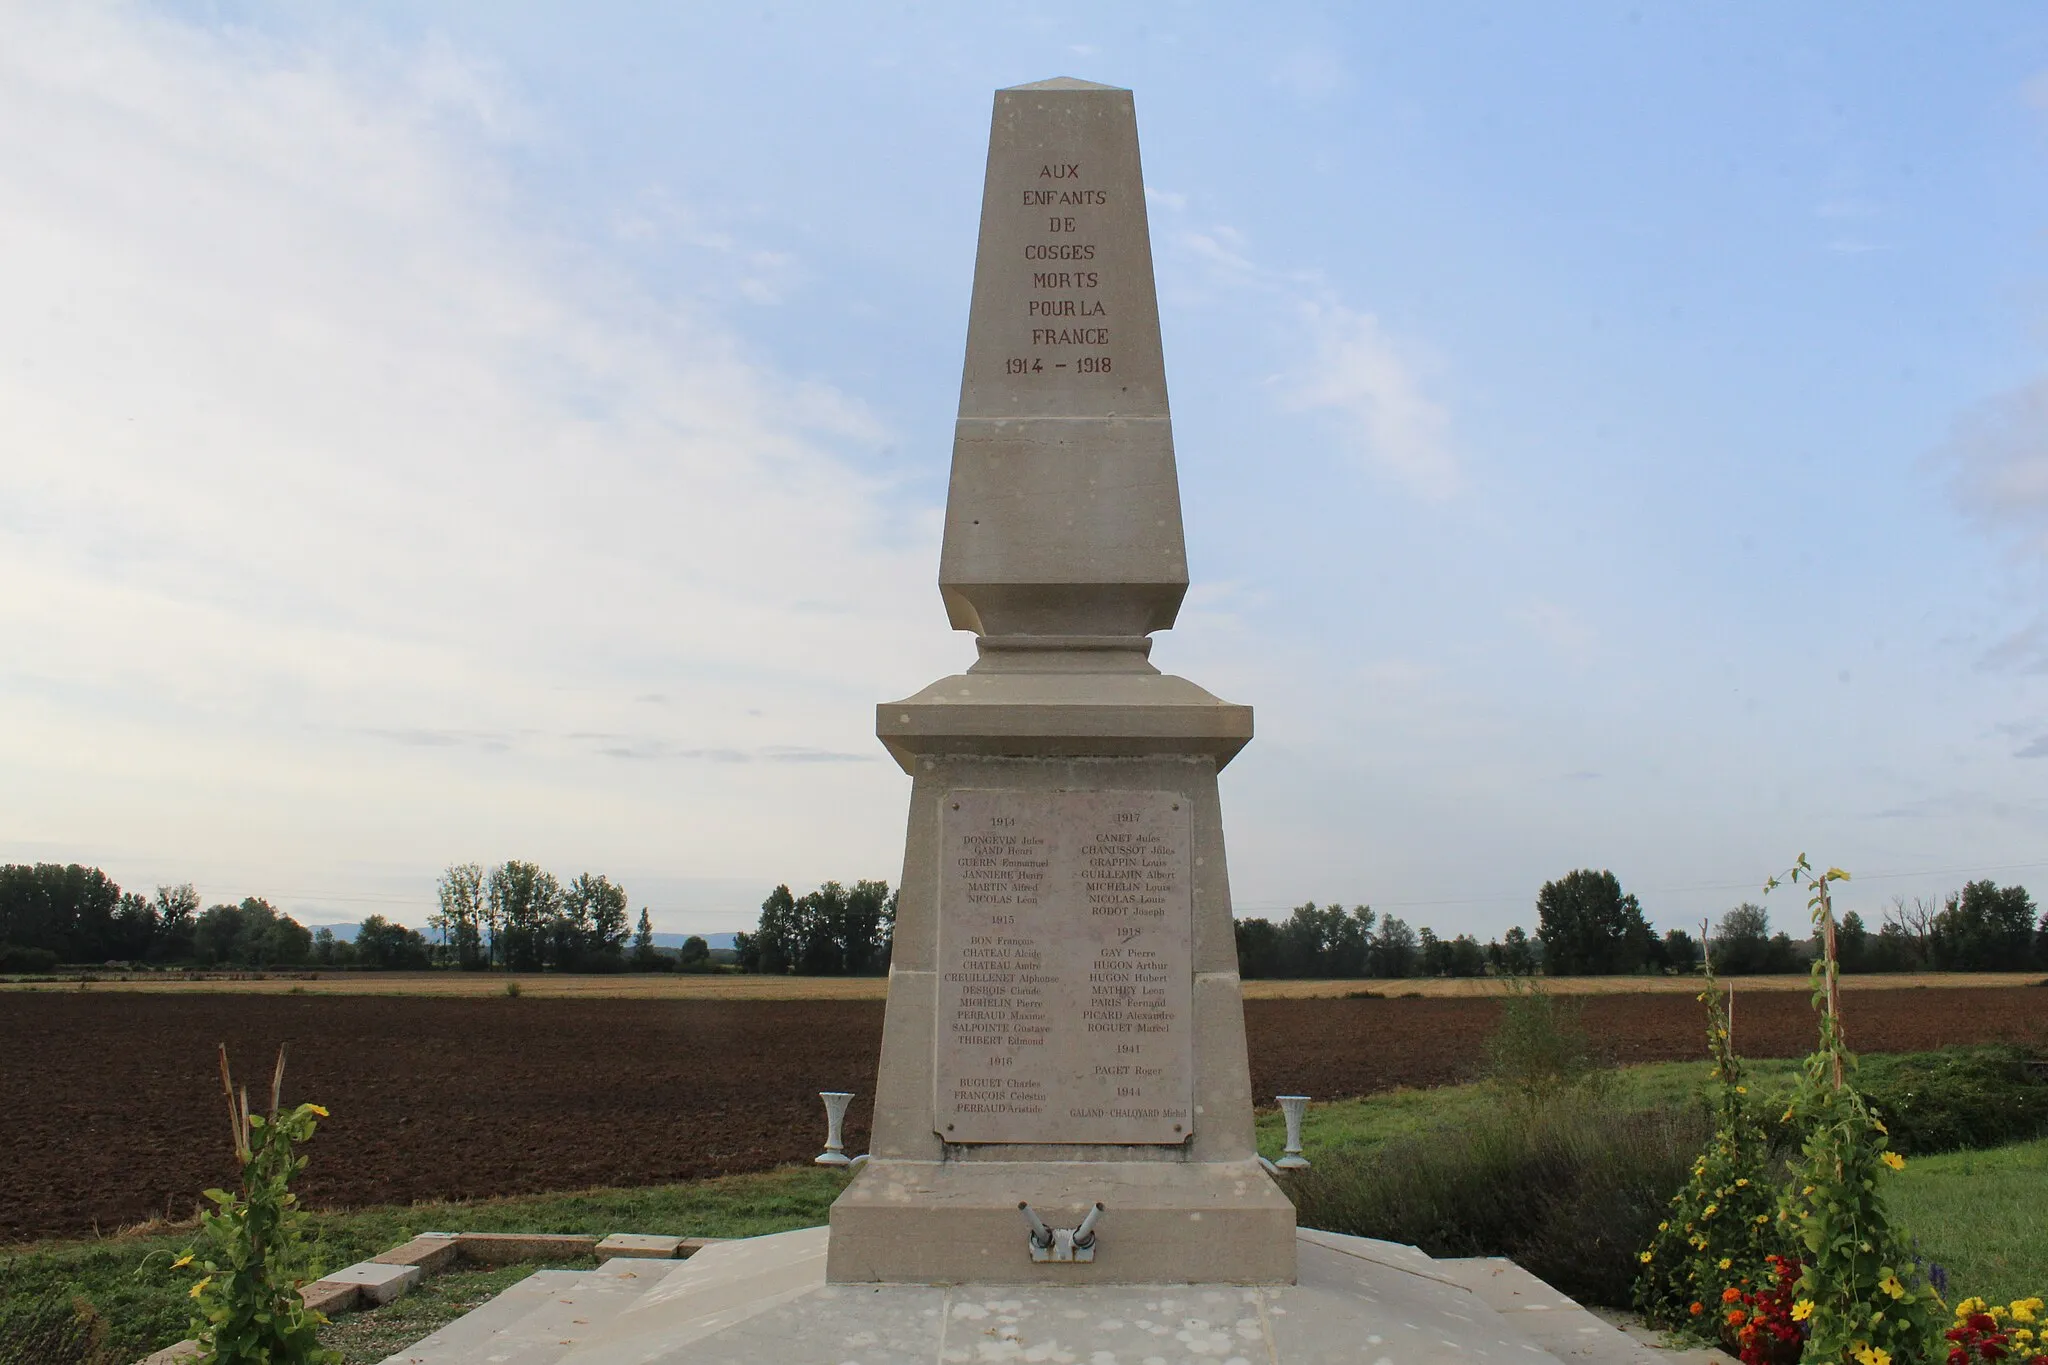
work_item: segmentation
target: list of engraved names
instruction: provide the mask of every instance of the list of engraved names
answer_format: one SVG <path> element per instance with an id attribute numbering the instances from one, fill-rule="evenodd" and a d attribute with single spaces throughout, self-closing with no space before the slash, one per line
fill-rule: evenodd
<path id="1" fill-rule="evenodd" d="M 936 1128 L 953 1142 L 1180 1143 L 1192 1132 L 1191 901 L 1188 882 L 1189 814 L 1185 797 L 1163 792 L 960 790 L 943 797 L 939 980 L 936 1027 Z"/>
<path id="2" fill-rule="evenodd" d="M 1017 319 L 1013 351 L 1003 359 L 1005 375 L 1111 375 L 1114 371 L 1111 324 L 1103 290 L 1108 253 L 1101 250 L 1096 233 L 1111 205 L 1111 190 L 1091 184 L 1086 161 L 1048 160 L 1031 167 L 1030 183 L 1014 188 L 1012 204 L 1023 224 L 1020 268 L 1029 276 L 1025 317 Z"/>

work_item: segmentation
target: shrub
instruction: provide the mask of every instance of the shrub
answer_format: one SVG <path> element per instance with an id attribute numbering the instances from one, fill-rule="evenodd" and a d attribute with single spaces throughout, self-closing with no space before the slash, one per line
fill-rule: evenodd
<path id="1" fill-rule="evenodd" d="M 1817 1362 L 1857 1360 L 1858 1365 L 1887 1365 L 1923 1359 L 1940 1339 L 1942 1307 L 1936 1291 L 1916 1271 L 1908 1237 L 1890 1221 L 1879 1187 L 1886 1169 L 1902 1169 L 1905 1160 L 1889 1148 L 1888 1132 L 1850 1081 L 1856 1066 L 1841 1027 L 1835 927 L 1828 886 L 1849 876 L 1837 868 L 1815 873 L 1803 854 L 1783 880 L 1811 887 L 1809 905 L 1823 952 L 1813 969 L 1814 1003 L 1819 1016 L 1819 1037 L 1785 1116 L 1807 1134 L 1779 1215 L 1788 1233 L 1799 1242 L 1803 1264 L 1793 1311 L 1809 1335 L 1805 1358 Z"/>
<path id="2" fill-rule="evenodd" d="M 1675 1197 L 1640 1258 L 1643 1265 L 1635 1300 L 1651 1325 L 1693 1333 L 1739 1347 L 1737 1331 L 1744 1323 L 1727 1318 L 1727 1312 L 1753 1313 L 1755 1305 L 1726 1309 L 1746 1293 L 1759 1293 L 1768 1265 L 1784 1247 L 1783 1229 L 1777 1220 L 1780 1162 L 1773 1158 L 1769 1133 L 1743 1081 L 1729 1031 L 1728 1000 L 1710 968 L 1700 1000 L 1707 1006 L 1708 1044 L 1716 1088 L 1713 1137 L 1693 1163 L 1690 1178 Z"/>
<path id="3" fill-rule="evenodd" d="M 204 1196 L 218 1207 L 200 1215 L 199 1244 L 172 1263 L 173 1269 L 192 1266 L 203 1273 L 188 1291 L 198 1310 L 191 1326 L 204 1351 L 195 1365 L 338 1365 L 342 1355 L 318 1346 L 317 1331 L 328 1319 L 305 1306 L 298 1290 L 315 1276 L 302 1234 L 303 1216 L 288 1183 L 307 1163 L 293 1148 L 310 1139 L 325 1110 L 310 1103 L 281 1114 L 278 1106 L 286 1055 L 279 1053 L 267 1117 L 250 1111 L 246 1088 L 236 1095 L 224 1045 L 220 1052 L 221 1078 L 227 1094 L 236 1155 L 242 1171 L 239 1193 L 210 1188 Z"/>
<path id="4" fill-rule="evenodd" d="M 1858 1067 L 1859 1090 L 1889 1130 L 1891 1149 L 1905 1155 L 1996 1147 L 2048 1134 L 2048 1083 L 2029 1072 L 2024 1051 L 2012 1046 L 1987 1046 L 1868 1059 Z"/>
<path id="5" fill-rule="evenodd" d="M 117 1357 L 106 1345 L 107 1325 L 85 1299 L 55 1294 L 16 1303 L 0 1303 L 0 1365 L 115 1365 Z"/>
<path id="6" fill-rule="evenodd" d="M 46 948 L 23 947 L 9 943 L 0 943 L 0 973 L 11 974 L 48 974 L 56 969 L 58 958 L 55 952 Z"/>
<path id="7" fill-rule="evenodd" d="M 1616 1306 L 1627 1306 L 1639 1266 L 1637 1251 L 1648 1243 L 1674 1189 L 1684 1182 L 1693 1157 L 1709 1136 L 1703 1116 L 1689 1111 L 1621 1112 L 1581 1091 L 1544 1103 L 1504 1106 L 1473 1122 L 1386 1144 L 1370 1151 L 1340 1149 L 1290 1178 L 1288 1188 L 1304 1227 L 1411 1243 L 1436 1256 L 1505 1255 L 1574 1299 Z"/>
<path id="8" fill-rule="evenodd" d="M 1527 1101 L 1542 1101 L 1597 1074 L 1598 1060 L 1581 1019 L 1581 1001 L 1552 994 L 1531 977 L 1509 977 L 1500 1021 L 1487 1043 L 1489 1076 Z"/>

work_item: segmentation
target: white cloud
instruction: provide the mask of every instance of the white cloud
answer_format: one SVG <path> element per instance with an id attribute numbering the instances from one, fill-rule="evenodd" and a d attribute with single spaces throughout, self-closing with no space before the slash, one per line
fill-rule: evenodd
<path id="1" fill-rule="evenodd" d="M 1450 440 L 1448 412 L 1425 393 L 1416 365 L 1373 316 L 1333 304 L 1303 304 L 1301 312 L 1317 351 L 1306 373 L 1290 388 L 1289 397 L 1295 408 L 1327 410 L 1341 422 L 1345 437 L 1375 465 L 1422 497 L 1435 501 L 1460 493 L 1466 482 Z"/>
<path id="2" fill-rule="evenodd" d="M 1962 417 L 1936 458 L 1949 475 L 1951 493 L 1960 509 L 1988 533 L 2014 539 L 2027 552 L 2048 560 L 2048 377 L 1983 402 Z"/>
<path id="3" fill-rule="evenodd" d="M 120 11 L 16 6 L 0 13 L 0 562 L 0 768 L 0 825 L 18 842 L 131 861 L 136 881 L 196 864 L 246 877 L 347 877 L 334 869 L 524 855 L 739 876 L 871 875 L 840 862 L 893 841 L 895 776 L 886 764 L 828 762 L 861 736 L 872 700 L 915 687 L 953 662 L 930 585 L 937 530 L 930 509 L 903 515 L 851 456 L 886 437 L 859 405 L 752 359 L 715 317 L 641 294 L 585 257 L 526 230 L 493 158 L 535 125 L 486 69 L 437 44 L 412 54 L 280 45 Z M 673 701 L 656 715 L 634 701 L 654 689 Z"/>

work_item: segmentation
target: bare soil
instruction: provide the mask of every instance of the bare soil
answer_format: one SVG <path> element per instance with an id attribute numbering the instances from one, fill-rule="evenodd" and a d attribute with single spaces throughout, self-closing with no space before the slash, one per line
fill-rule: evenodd
<path id="1" fill-rule="evenodd" d="M 299 1188 L 312 1206 L 352 1206 L 675 1181 L 808 1160 L 823 1140 L 821 1089 L 855 1090 L 847 1143 L 854 1152 L 866 1145 L 883 1015 L 880 1000 L 446 998 L 73 991 L 0 994 L 0 1242 L 113 1230 L 155 1216 L 187 1217 L 199 1190 L 233 1180 L 226 1114 L 216 1078 L 215 1043 L 224 1041 L 253 1094 L 266 1085 L 277 1045 L 290 1044 L 285 1102 L 314 1099 L 329 1108 Z M 1252 999 L 1246 1007 L 1254 1092 L 1339 1098 L 1476 1077 L 1500 1002 L 1473 998 Z M 1862 1051 L 1900 1051 L 1995 1040 L 2034 1042 L 2048 1034 L 2048 989 L 1859 989 L 1844 996 L 1849 1039 Z M 1700 1057 L 1702 1016 L 1689 993 L 1591 995 L 1583 1002 L 1586 1025 L 1620 1063 Z M 1812 1044 L 1812 1016 L 1802 993 L 1751 991 L 1738 997 L 1736 1043 L 1748 1056 L 1797 1056 Z"/>

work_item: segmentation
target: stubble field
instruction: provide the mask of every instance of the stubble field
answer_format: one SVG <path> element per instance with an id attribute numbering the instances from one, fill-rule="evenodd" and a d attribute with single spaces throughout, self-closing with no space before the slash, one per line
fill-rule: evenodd
<path id="1" fill-rule="evenodd" d="M 286 1100 L 314 1099 L 330 1108 L 300 1189 L 314 1206 L 345 1206 L 673 1181 L 807 1160 L 823 1141 L 819 1089 L 855 1090 L 848 1146 L 865 1149 L 883 1013 L 880 999 L 538 998 L 125 991 L 0 992 L 0 1241 L 111 1230 L 157 1215 L 187 1216 L 198 1191 L 232 1178 L 213 1050 L 222 1041 L 249 1080 L 265 1079 L 278 1044 L 291 1045 Z M 1392 998 L 1253 998 L 1245 1006 L 1254 1091 L 1335 1098 L 1473 1079 L 1499 1009 L 1498 999 L 1439 995 Z M 1957 985 L 1956 989 L 1857 989 L 1845 993 L 1849 1038 L 1862 1051 L 1914 1050 L 1986 1040 L 2038 1041 L 2048 1034 L 2048 989 Z M 1701 1055 L 1701 1017 L 1690 990 L 1587 995 L 1587 1028 L 1617 1062 L 1689 1059 Z M 1741 990 L 1736 1015 L 1737 1046 L 1752 1056 L 1796 1056 L 1812 1044 L 1812 1019 L 1803 990 Z"/>

